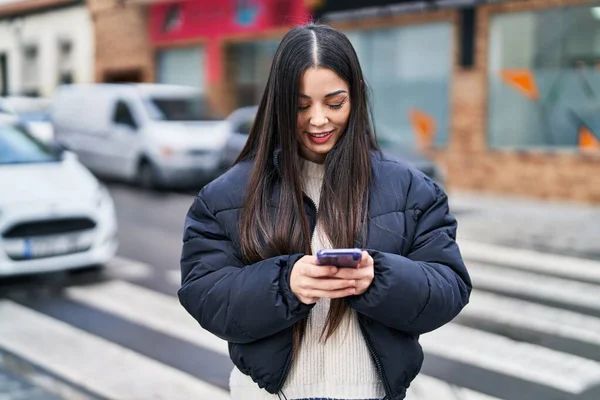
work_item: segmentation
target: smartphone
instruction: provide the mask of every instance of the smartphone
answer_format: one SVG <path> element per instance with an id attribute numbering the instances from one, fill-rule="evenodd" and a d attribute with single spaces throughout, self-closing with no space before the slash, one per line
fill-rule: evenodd
<path id="1" fill-rule="evenodd" d="M 334 249 L 322 250 L 317 253 L 317 263 L 320 265 L 330 265 L 342 268 L 355 268 L 359 265 L 362 255 L 362 249 L 352 248 L 354 249 Z"/>

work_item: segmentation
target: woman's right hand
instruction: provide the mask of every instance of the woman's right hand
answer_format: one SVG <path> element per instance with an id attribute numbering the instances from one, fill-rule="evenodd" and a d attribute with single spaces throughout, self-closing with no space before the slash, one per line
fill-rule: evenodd
<path id="1" fill-rule="evenodd" d="M 318 265 L 316 256 L 309 255 L 301 258 L 293 266 L 290 277 L 290 286 L 292 291 L 303 304 L 314 304 L 321 298 L 341 298 L 355 294 L 356 288 L 356 281 L 352 280 L 336 278 L 334 276 L 337 271 L 337 267 Z"/>

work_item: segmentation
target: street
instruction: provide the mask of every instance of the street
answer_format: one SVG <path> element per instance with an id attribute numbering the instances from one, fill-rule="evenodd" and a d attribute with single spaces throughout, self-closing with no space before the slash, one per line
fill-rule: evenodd
<path id="1" fill-rule="evenodd" d="M 0 324 L 0 399 L 57 399 L 51 396 L 18 395 L 33 390 L 1 375 L 3 363 L 6 370 L 19 370 L 41 387 L 50 388 L 66 385 L 62 391 L 80 399 L 226 399 L 229 375 L 232 365 L 227 354 L 227 344 L 201 329 L 178 303 L 180 245 L 184 217 L 193 195 L 184 193 L 153 193 L 111 182 L 109 188 L 117 207 L 120 246 L 118 256 L 103 269 L 10 279 L 0 282 L 0 321 L 10 321 Z M 481 243 L 458 238 L 475 286 L 471 301 L 457 320 L 438 330 L 420 337 L 426 357 L 422 371 L 409 390 L 409 400 L 547 400 L 570 399 L 591 400 L 600 398 L 600 262 Z"/>

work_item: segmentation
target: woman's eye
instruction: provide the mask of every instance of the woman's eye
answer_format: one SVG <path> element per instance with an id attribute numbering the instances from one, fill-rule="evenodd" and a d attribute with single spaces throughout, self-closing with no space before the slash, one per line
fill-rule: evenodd
<path id="1" fill-rule="evenodd" d="M 306 106 L 300 106 L 298 107 L 299 111 L 306 111 L 310 106 L 308 105 Z"/>
<path id="2" fill-rule="evenodd" d="M 328 105 L 329 108 L 332 109 L 336 110 L 341 108 L 344 104 L 344 102 L 337 104 Z"/>

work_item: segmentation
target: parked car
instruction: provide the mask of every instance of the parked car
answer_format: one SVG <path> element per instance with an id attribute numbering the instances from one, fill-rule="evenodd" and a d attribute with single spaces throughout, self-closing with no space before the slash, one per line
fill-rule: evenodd
<path id="1" fill-rule="evenodd" d="M 201 91 L 190 87 L 154 84 L 62 85 L 55 94 L 51 116 L 57 141 L 62 146 L 78 154 L 81 162 L 98 175 L 139 184 L 144 187 L 184 187 L 202 184 L 220 174 L 222 153 L 231 131 L 229 122 L 212 114 Z"/>
<path id="2" fill-rule="evenodd" d="M 38 139 L 47 144 L 52 144 L 54 140 L 53 130 L 50 118 L 51 99 L 46 98 L 12 96 L 0 98 L 0 113 L 12 114 L 18 118 L 18 124 L 22 126 Z"/>
<path id="3" fill-rule="evenodd" d="M 0 197 L 0 278 L 12 275 L 38 273 L 103 265 L 115 255 L 118 246 L 116 217 L 113 202 L 109 193 L 87 169 L 77 161 L 77 156 L 67 152 L 58 153 L 19 127 L 17 118 L 2 116 L 0 120 L 0 186 L 2 190 Z"/>
<path id="4" fill-rule="evenodd" d="M 408 162 L 435 181 L 443 185 L 444 183 L 444 175 L 442 169 L 433 161 L 422 154 L 413 146 L 398 139 L 398 135 L 393 135 L 387 131 L 378 132 L 378 139 L 383 152 L 389 156 L 403 160 Z M 257 106 L 250 106 L 237 109 L 230 114 L 227 119 L 231 122 L 232 133 L 226 145 L 226 149 L 223 155 L 223 163 L 227 166 L 231 166 L 245 145 L 247 138 L 255 118 L 257 110 Z"/>

